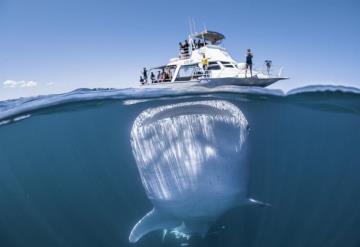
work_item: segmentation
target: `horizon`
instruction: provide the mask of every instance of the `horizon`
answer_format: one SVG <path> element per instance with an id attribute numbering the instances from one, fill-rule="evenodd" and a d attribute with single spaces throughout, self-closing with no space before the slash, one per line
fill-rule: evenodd
<path id="1" fill-rule="evenodd" d="M 309 1 L 283 0 L 270 3 L 264 0 L 252 1 L 226 1 L 219 5 L 218 1 L 209 1 L 205 8 L 201 2 L 183 1 L 171 9 L 166 1 L 143 2 L 139 1 L 109 1 L 105 2 L 81 0 L 74 2 L 68 0 L 48 2 L 40 0 L 29 2 L 22 0 L 6 1 L 0 1 L 0 29 L 3 35 L 0 44 L 3 49 L 0 55 L 0 100 L 65 92 L 80 88 L 125 88 L 137 86 L 141 69 L 167 63 L 169 59 L 176 56 L 178 52 L 178 42 L 183 41 L 189 33 L 188 17 L 193 17 L 197 25 L 197 31 L 201 31 L 205 25 L 208 29 L 225 34 L 224 46 L 235 60 L 242 63 L 246 48 L 251 48 L 254 53 L 255 67 L 261 65 L 265 59 L 272 59 L 274 64 L 284 66 L 284 76 L 290 77 L 289 80 L 278 82 L 269 87 L 285 91 L 304 86 L 321 84 L 360 87 L 360 82 L 356 74 L 359 63 L 360 23 L 360 3 L 353 0 L 342 1 L 336 0 L 313 2 Z"/>

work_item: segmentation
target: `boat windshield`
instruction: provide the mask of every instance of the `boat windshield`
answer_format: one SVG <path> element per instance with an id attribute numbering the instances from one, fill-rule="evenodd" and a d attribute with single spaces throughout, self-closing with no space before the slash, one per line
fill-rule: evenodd
<path id="1" fill-rule="evenodd" d="M 197 64 L 183 65 L 181 66 L 178 73 L 176 78 L 175 81 L 188 81 L 193 79 L 195 74 L 197 73 L 199 69 L 199 65 L 196 63 Z"/>

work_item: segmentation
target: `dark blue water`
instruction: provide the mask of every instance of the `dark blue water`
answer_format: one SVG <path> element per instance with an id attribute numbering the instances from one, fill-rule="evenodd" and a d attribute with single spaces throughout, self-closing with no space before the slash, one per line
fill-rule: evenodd
<path id="1" fill-rule="evenodd" d="M 0 126 L 0 246 L 8 247 L 35 246 L 237 246 L 259 247 L 320 246 L 360 247 L 360 96 L 354 93 L 334 92 L 309 92 L 284 97 L 262 94 L 258 95 L 242 93 L 219 93 L 159 98 L 155 97 L 133 104 L 121 99 L 106 99 L 60 104 L 23 113 L 32 117 Z M 144 236 L 138 243 L 130 244 L 128 238 L 132 227 L 153 207 L 142 185 L 130 143 L 130 132 L 135 118 L 144 110 L 164 105 L 202 100 L 224 100 L 233 104 L 241 110 L 248 120 L 251 129 L 248 138 L 250 167 L 249 196 L 270 203 L 272 207 L 257 207 L 245 206 L 231 209 L 219 217 L 204 238 L 195 235 L 188 240 L 169 234 L 162 238 L 162 231 L 156 231 Z"/>

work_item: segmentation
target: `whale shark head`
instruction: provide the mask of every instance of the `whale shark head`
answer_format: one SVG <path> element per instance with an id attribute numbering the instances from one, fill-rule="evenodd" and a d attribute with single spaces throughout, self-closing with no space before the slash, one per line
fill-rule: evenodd
<path id="1" fill-rule="evenodd" d="M 247 184 L 248 166 L 246 160 L 246 141 L 248 133 L 248 122 L 243 113 L 234 105 L 224 100 L 212 100 L 181 103 L 151 108 L 144 111 L 138 116 L 134 122 L 131 133 L 131 144 L 133 153 L 146 194 L 153 204 L 155 208 L 136 224 L 129 237 L 130 242 L 135 242 L 148 232 L 159 229 L 179 229 L 180 225 L 185 231 L 203 234 L 207 231 L 209 223 L 215 221 L 217 217 L 229 209 L 244 201 L 247 195 Z"/>

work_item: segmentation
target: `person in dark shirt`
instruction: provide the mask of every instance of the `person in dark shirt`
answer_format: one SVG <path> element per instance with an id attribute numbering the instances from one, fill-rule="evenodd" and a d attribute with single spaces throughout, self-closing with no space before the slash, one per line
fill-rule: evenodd
<path id="1" fill-rule="evenodd" d="M 251 49 L 247 49 L 246 60 L 246 64 L 245 77 L 247 77 L 247 71 L 249 68 L 250 72 L 251 78 L 252 76 L 252 69 L 253 63 L 252 61 L 253 55 L 251 51 Z"/>
<path id="2" fill-rule="evenodd" d="M 179 49 L 182 54 L 183 52 L 184 46 L 180 41 L 179 43 Z"/>
<path id="3" fill-rule="evenodd" d="M 193 40 L 193 44 L 194 50 L 198 49 L 197 40 Z"/>
<path id="4" fill-rule="evenodd" d="M 189 53 L 189 44 L 187 40 L 185 40 L 184 49 L 185 55 L 188 55 Z"/>
<path id="5" fill-rule="evenodd" d="M 151 71 L 150 78 L 152 83 L 155 83 L 155 74 L 152 72 Z"/>
<path id="6" fill-rule="evenodd" d="M 147 70 L 144 66 L 143 71 L 143 78 L 145 83 L 147 83 L 148 76 L 147 75 Z"/>
<path id="7" fill-rule="evenodd" d="M 184 48 L 188 48 L 189 46 L 188 40 L 185 40 Z"/>

